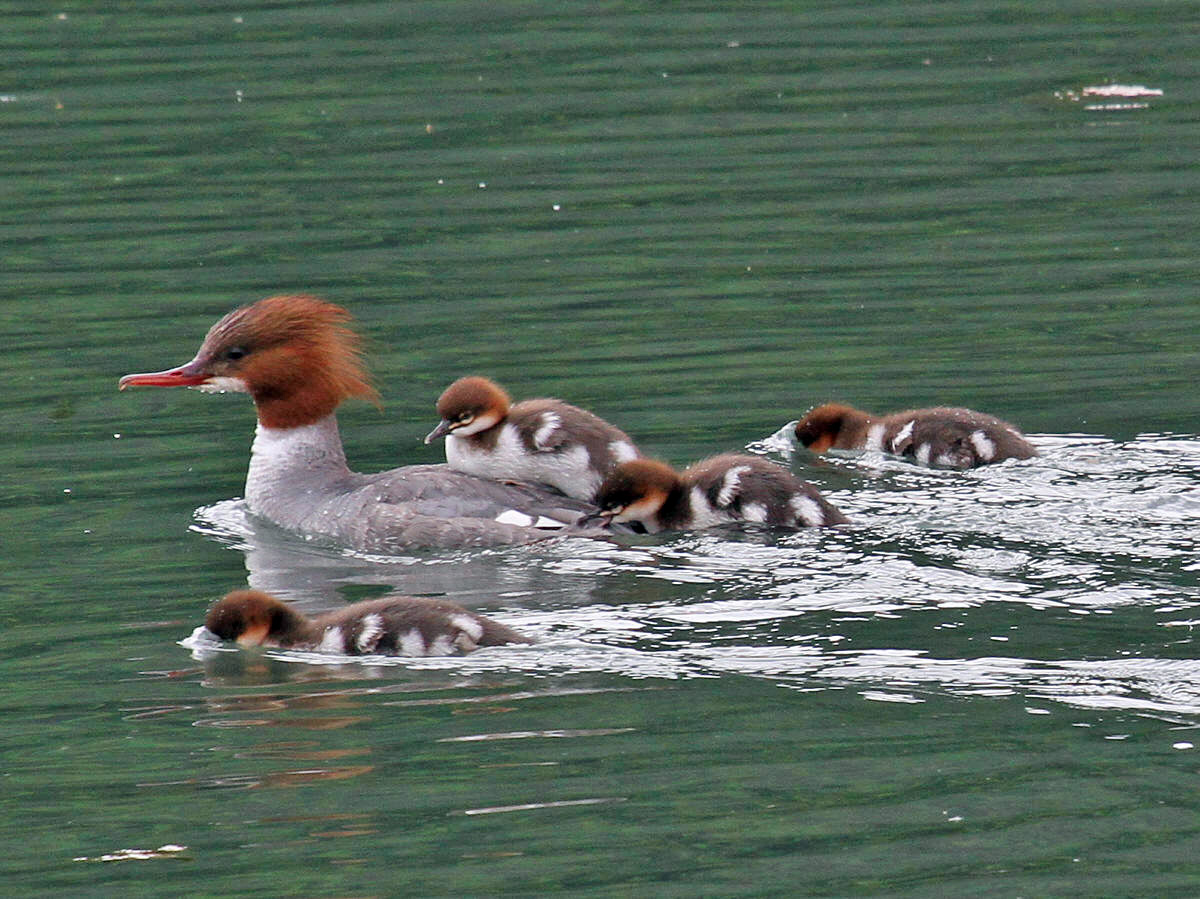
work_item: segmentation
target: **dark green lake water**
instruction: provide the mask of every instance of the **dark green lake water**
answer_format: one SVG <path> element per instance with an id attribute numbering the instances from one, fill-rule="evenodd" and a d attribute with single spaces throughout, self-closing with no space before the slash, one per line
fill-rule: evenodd
<path id="1" fill-rule="evenodd" d="M 1199 618 L 1200 460 L 1196 277 L 1200 62 L 1196 9 L 1180 4 L 566 4 L 213 2 L 3 7 L 2 173 L 0 568 L 0 877 L 11 895 L 1193 896 L 1200 892 L 1200 668 L 1191 637 Z M 755 442 L 778 457 L 791 449 L 767 438 L 813 404 L 837 398 L 878 412 L 934 404 L 972 405 L 1014 421 L 1036 436 L 1043 458 L 965 474 L 920 470 L 888 459 L 791 459 L 856 521 L 834 533 L 721 532 L 372 559 L 316 547 L 248 520 L 239 504 L 254 413 L 243 397 L 115 389 L 119 375 L 186 362 L 215 317 L 271 292 L 314 291 L 352 310 L 366 335 L 384 409 L 349 404 L 340 416 L 349 457 L 363 471 L 438 459 L 423 443 L 440 389 L 463 373 L 491 374 L 518 396 L 557 395 L 597 411 L 675 464 Z M 394 588 L 448 596 L 542 637 L 538 645 L 441 660 L 377 660 L 334 667 L 308 654 L 232 652 L 197 660 L 180 645 L 217 596 L 250 580 L 315 611 Z"/>

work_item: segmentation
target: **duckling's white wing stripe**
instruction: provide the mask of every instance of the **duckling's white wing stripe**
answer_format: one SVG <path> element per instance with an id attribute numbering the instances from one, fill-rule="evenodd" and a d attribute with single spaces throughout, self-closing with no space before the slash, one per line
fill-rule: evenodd
<path id="1" fill-rule="evenodd" d="M 728 470 L 723 477 L 721 487 L 716 498 L 716 505 L 720 508 L 725 508 L 731 505 L 737 496 L 741 474 L 750 470 L 748 466 L 736 466 Z"/>
<path id="2" fill-rule="evenodd" d="M 970 435 L 970 439 L 980 458 L 985 461 L 990 461 L 995 457 L 996 451 L 995 445 L 989 438 L 983 430 L 976 430 Z"/>
<path id="3" fill-rule="evenodd" d="M 318 652 L 339 653 L 345 652 L 345 642 L 341 628 L 337 626 L 326 628 L 320 643 L 316 648 Z"/>
<path id="4" fill-rule="evenodd" d="M 552 411 L 548 411 L 543 414 L 541 424 L 533 434 L 533 444 L 542 451 L 551 447 L 550 439 L 554 433 L 562 424 L 561 416 L 557 413 Z"/>
<path id="5" fill-rule="evenodd" d="M 355 644 L 360 652 L 367 653 L 374 651 L 383 632 L 383 624 L 381 616 L 377 614 L 369 614 L 362 619 L 360 630 L 355 640 Z"/>

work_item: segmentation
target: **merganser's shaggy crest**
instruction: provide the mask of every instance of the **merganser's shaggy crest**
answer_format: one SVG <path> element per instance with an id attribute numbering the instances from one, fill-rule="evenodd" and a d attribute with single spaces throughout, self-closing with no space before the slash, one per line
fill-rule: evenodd
<path id="1" fill-rule="evenodd" d="M 193 360 L 176 369 L 121 377 L 120 388 L 138 385 L 170 387 L 190 386 L 209 391 L 247 392 L 255 402 L 258 420 L 244 498 L 250 511 L 286 529 L 332 540 L 360 550 L 389 552 L 412 546 L 441 547 L 521 543 L 570 530 L 595 508 L 536 486 L 498 482 L 452 470 L 444 465 L 409 466 L 373 474 L 355 474 L 347 466 L 333 410 L 348 397 L 377 398 L 361 364 L 358 337 L 345 326 L 351 317 L 344 309 L 306 294 L 271 297 L 231 312 L 212 327 Z"/>
<path id="2" fill-rule="evenodd" d="M 877 418 L 846 405 L 828 404 L 817 407 L 804 416 L 796 425 L 796 436 L 803 445 L 820 454 L 830 449 L 879 451 L 912 459 L 922 465 L 965 469 L 1009 459 L 1024 459 L 1039 456 L 1038 451 L 1014 426 L 995 417 L 963 408 L 941 407 L 904 411 Z"/>
<path id="3" fill-rule="evenodd" d="M 474 613 L 453 602 L 423 598 L 391 597 L 356 603 L 311 619 L 270 594 L 255 590 L 232 591 L 210 609 L 205 620 L 205 628 L 221 640 L 232 640 L 242 645 L 311 650 L 350 655 L 383 654 L 410 656 L 434 656 L 470 652 L 479 647 L 534 642 L 506 626 Z"/>
<path id="4" fill-rule="evenodd" d="M 436 405 L 442 422 L 424 439 L 426 443 L 445 436 L 447 463 L 456 470 L 491 478 L 524 480 L 551 485 L 576 499 L 591 500 L 604 478 L 618 464 L 641 456 L 627 434 L 590 412 L 556 399 L 529 399 L 513 405 L 508 394 L 496 383 L 486 378 L 474 376 L 457 380 L 442 393 Z"/>
<path id="5" fill-rule="evenodd" d="M 595 498 L 602 511 L 595 517 L 604 521 L 639 522 L 651 533 L 667 530 L 699 529 L 732 522 L 743 521 L 794 528 L 843 524 L 849 520 L 813 487 L 781 467 L 762 458 L 739 454 L 724 454 L 695 463 L 681 473 L 661 461 L 642 459 L 621 464 L 604 482 Z"/>

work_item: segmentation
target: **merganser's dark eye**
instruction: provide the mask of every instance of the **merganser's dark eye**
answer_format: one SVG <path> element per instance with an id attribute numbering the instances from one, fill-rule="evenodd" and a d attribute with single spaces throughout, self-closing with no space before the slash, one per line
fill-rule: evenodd
<path id="1" fill-rule="evenodd" d="M 227 350 L 224 355 L 226 360 L 235 361 L 239 360 L 247 355 L 249 351 L 245 348 L 238 345 Z"/>
<path id="2" fill-rule="evenodd" d="M 458 415 L 457 422 L 461 424 L 466 424 L 473 420 L 474 414 L 469 412 L 465 412 Z"/>

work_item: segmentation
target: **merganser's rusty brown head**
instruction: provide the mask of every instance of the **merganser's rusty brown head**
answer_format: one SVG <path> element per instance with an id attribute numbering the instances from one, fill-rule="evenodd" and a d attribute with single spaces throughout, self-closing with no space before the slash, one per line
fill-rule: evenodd
<path id="1" fill-rule="evenodd" d="M 247 392 L 255 402 L 261 424 L 273 428 L 290 428 L 311 424 L 331 414 L 343 400 L 356 395 L 377 401 L 378 397 L 362 365 L 359 337 L 345 325 L 351 319 L 347 310 L 307 294 L 273 296 L 230 312 L 211 328 L 195 357 L 183 366 L 158 372 L 126 375 L 119 380 L 120 390 L 130 386 L 193 387 L 210 391 Z"/>
<path id="2" fill-rule="evenodd" d="M 442 420 L 424 439 L 426 444 L 449 434 L 468 436 L 479 433 L 493 427 L 505 418 L 511 406 L 511 398 L 499 385 L 487 378 L 478 376 L 470 376 L 456 380 L 442 393 L 437 402 L 437 411 Z"/>
<path id="3" fill-rule="evenodd" d="M 587 517 L 584 521 L 617 522 L 632 522 L 651 523 L 674 493 L 682 488 L 682 476 L 667 463 L 650 459 L 636 459 L 619 464 L 605 479 L 597 491 L 594 501 L 601 511 Z"/>
<path id="4" fill-rule="evenodd" d="M 843 404 L 824 404 L 813 409 L 797 422 L 795 429 L 796 437 L 801 444 L 816 453 L 823 453 L 831 448 L 844 448 L 853 445 L 852 441 L 864 434 L 871 418 L 867 413 Z"/>
<path id="5" fill-rule="evenodd" d="M 233 641 L 245 646 L 277 646 L 303 630 L 304 618 L 275 597 L 257 590 L 237 590 L 229 593 L 212 607 L 206 615 L 205 627 L 219 639 Z"/>

